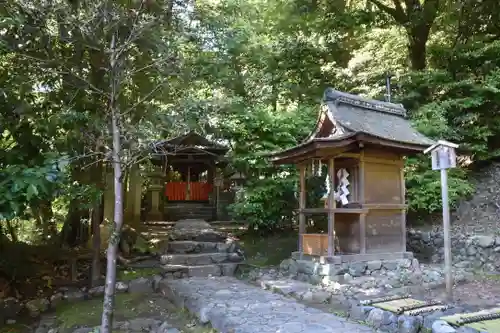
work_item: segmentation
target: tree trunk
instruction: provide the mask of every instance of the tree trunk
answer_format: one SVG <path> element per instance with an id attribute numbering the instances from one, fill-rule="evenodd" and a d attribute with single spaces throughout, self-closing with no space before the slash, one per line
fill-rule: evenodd
<path id="1" fill-rule="evenodd" d="M 57 236 L 57 228 L 53 217 L 52 204 L 51 200 L 40 200 L 34 210 L 36 218 L 42 229 L 42 237 L 45 242 L 50 238 Z"/>
<path id="2" fill-rule="evenodd" d="M 69 247 L 73 247 L 78 245 L 82 243 L 82 219 L 88 218 L 88 211 L 85 211 L 80 208 L 81 202 L 77 199 L 72 199 L 70 202 L 67 215 L 61 232 L 61 245 L 64 244 L 68 245 Z"/>
<path id="3" fill-rule="evenodd" d="M 94 208 L 92 212 L 92 218 L 91 222 L 92 228 L 92 256 L 91 279 L 91 287 L 94 287 L 98 285 L 101 276 L 100 269 L 100 244 L 101 240 L 100 235 L 100 231 L 102 204 L 102 195 L 96 203 Z"/>
<path id="4" fill-rule="evenodd" d="M 99 282 L 101 274 L 100 272 L 101 238 L 100 226 L 102 221 L 103 201 L 103 193 L 105 189 L 103 176 L 104 166 L 102 161 L 100 161 L 100 157 L 96 157 L 96 162 L 90 171 L 91 183 L 101 192 L 94 203 L 91 214 L 91 226 L 89 229 L 92 241 L 92 255 L 91 278 L 91 287 L 97 286 Z M 102 147 L 101 140 L 98 140 L 96 147 L 96 151 L 102 151 Z"/>
<path id="5" fill-rule="evenodd" d="M 430 26 L 415 26 L 408 29 L 407 28 L 408 47 L 408 51 L 411 70 L 420 71 L 426 69 L 426 44 L 429 38 Z"/>
<path id="6" fill-rule="evenodd" d="M 417 0 L 406 0 L 404 6 L 402 0 L 393 0 L 394 7 L 390 7 L 379 0 L 368 0 L 372 3 L 380 10 L 392 16 L 397 24 L 405 28 L 407 34 L 410 68 L 419 71 L 426 68 L 426 44 L 430 35 L 430 31 L 440 10 L 440 0 L 426 0 L 423 4 Z"/>
<path id="7" fill-rule="evenodd" d="M 7 228 L 12 240 L 13 243 L 18 242 L 18 238 L 14 228 L 12 225 L 11 221 L 7 219 L 6 222 Z"/>
<path id="8" fill-rule="evenodd" d="M 109 108 L 111 113 L 112 151 L 112 160 L 114 175 L 114 220 L 113 229 L 109 240 L 107 252 L 107 261 L 105 289 L 101 328 L 100 333 L 111 333 L 113 316 L 116 276 L 116 269 L 117 257 L 120 239 L 120 235 L 123 223 L 123 180 L 121 158 L 121 132 L 119 120 L 120 114 L 116 103 L 117 93 L 119 86 L 119 78 L 117 78 L 117 67 L 115 35 L 112 35 L 110 62 L 111 87 Z"/>

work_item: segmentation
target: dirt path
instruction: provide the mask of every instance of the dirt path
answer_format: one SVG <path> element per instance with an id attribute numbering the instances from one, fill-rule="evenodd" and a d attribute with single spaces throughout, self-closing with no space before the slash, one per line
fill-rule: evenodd
<path id="1" fill-rule="evenodd" d="M 477 274 L 471 280 L 456 286 L 453 289 L 453 299 L 456 304 L 465 305 L 476 307 L 486 308 L 499 305 L 500 299 L 500 275 L 489 275 Z M 445 286 L 430 290 L 428 290 L 426 296 L 433 299 L 445 300 L 446 296 L 445 291 Z"/>

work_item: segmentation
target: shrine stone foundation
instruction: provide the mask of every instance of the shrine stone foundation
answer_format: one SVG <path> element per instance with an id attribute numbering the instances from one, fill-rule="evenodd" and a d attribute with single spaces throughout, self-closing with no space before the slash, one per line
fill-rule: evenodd
<path id="1" fill-rule="evenodd" d="M 343 280 L 365 276 L 369 276 L 384 275 L 391 271 L 398 272 L 402 270 L 409 271 L 420 271 L 420 266 L 418 260 L 414 258 L 412 252 L 390 253 L 384 255 L 378 254 L 351 255 L 328 257 L 319 257 L 304 255 L 301 256 L 299 252 L 293 252 L 291 259 L 286 260 L 281 263 L 280 268 L 288 272 L 289 275 L 300 281 L 307 282 L 314 284 L 327 284 L 332 281 L 339 282 L 343 282 Z"/>

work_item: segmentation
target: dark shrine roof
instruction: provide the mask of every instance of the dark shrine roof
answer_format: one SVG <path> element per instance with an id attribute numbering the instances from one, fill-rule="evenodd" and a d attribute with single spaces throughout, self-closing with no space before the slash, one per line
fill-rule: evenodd
<path id="1" fill-rule="evenodd" d="M 273 154 L 274 161 L 294 159 L 300 155 L 322 148 L 331 148 L 344 147 L 361 143 L 367 143 L 398 150 L 405 153 L 419 153 L 436 142 L 415 130 L 406 116 L 406 111 L 402 105 L 375 100 L 366 99 L 359 96 L 342 92 L 329 88 L 325 92 L 323 98 L 323 107 L 314 130 L 304 142 L 292 148 Z"/>
<path id="2" fill-rule="evenodd" d="M 351 132 L 362 133 L 376 137 L 402 143 L 421 145 L 425 147 L 432 145 L 434 141 L 428 138 L 413 128 L 410 122 L 406 117 L 406 111 L 402 105 L 374 100 L 367 99 L 354 95 L 337 91 L 332 89 L 326 89 L 323 101 L 328 106 L 328 111 L 336 123 L 344 129 L 344 132 Z"/>
<path id="3" fill-rule="evenodd" d="M 224 155 L 230 149 L 226 147 L 209 140 L 205 137 L 193 131 L 187 133 L 170 139 L 157 141 L 152 143 L 153 151 L 157 153 L 167 152 L 177 154 L 200 154 L 205 153 L 211 155 Z"/>

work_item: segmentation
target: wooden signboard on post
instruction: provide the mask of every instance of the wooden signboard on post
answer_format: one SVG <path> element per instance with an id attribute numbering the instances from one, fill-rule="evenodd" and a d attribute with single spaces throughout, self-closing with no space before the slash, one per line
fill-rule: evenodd
<path id="1" fill-rule="evenodd" d="M 456 167 L 456 155 L 455 150 L 459 145 L 443 140 L 439 140 L 438 142 L 428 148 L 424 152 L 425 154 L 430 153 L 432 161 L 432 170 L 440 170 L 441 174 L 442 205 L 443 215 L 444 243 L 445 264 L 446 286 L 447 295 L 450 301 L 452 298 L 452 293 L 453 283 L 451 267 L 452 267 L 450 228 L 450 218 L 448 196 L 447 169 Z"/>

